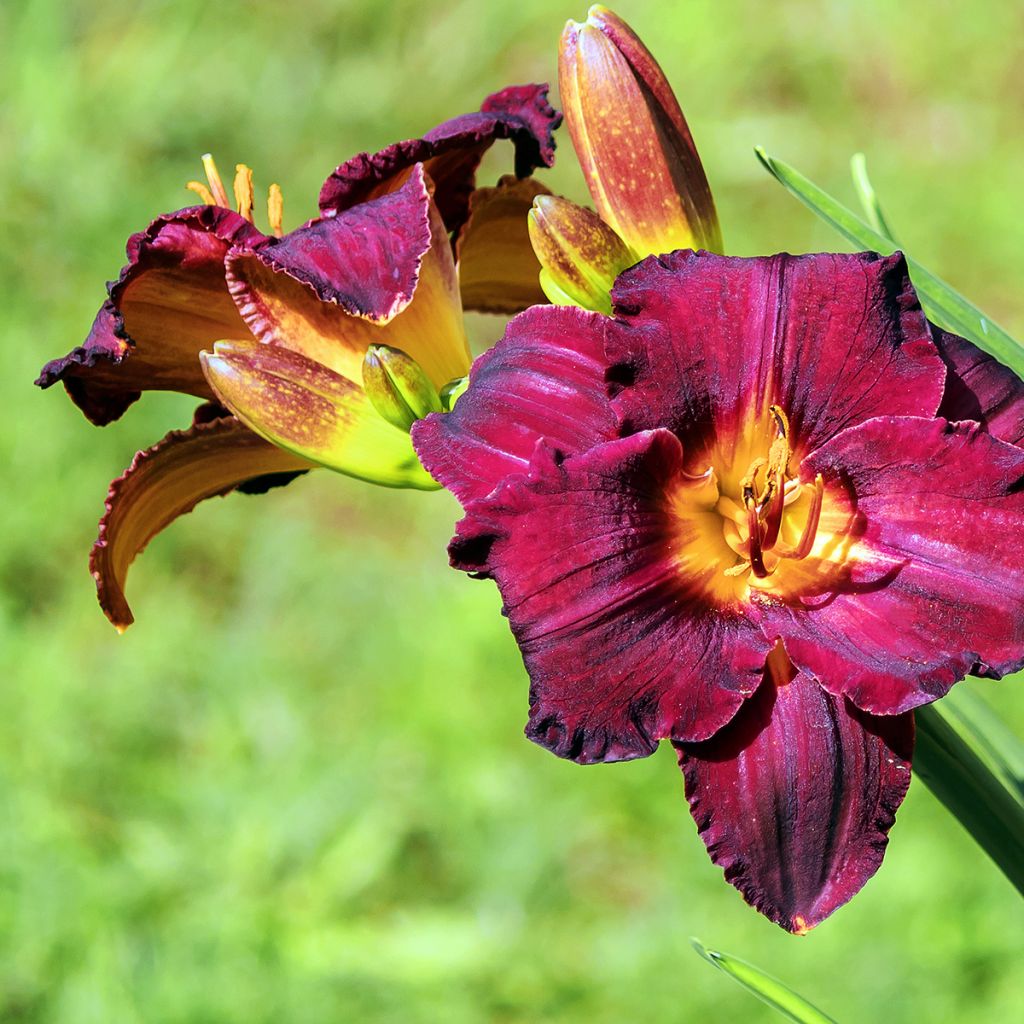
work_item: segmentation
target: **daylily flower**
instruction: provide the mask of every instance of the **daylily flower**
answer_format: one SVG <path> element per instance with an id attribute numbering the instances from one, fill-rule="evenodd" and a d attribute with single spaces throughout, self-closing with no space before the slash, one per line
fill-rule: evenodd
<path id="1" fill-rule="evenodd" d="M 513 141 L 517 176 L 553 162 L 553 132 L 561 118 L 546 101 L 546 86 L 513 86 L 486 99 L 480 111 L 447 121 L 424 136 L 350 159 L 331 174 L 320 193 L 320 217 L 284 235 L 280 189 L 272 185 L 268 200 L 269 236 L 254 227 L 252 171 L 240 164 L 234 183 L 237 212 L 211 158 L 205 158 L 209 184 L 189 183 L 205 204 L 162 216 L 127 242 L 128 263 L 110 289 L 84 344 L 45 366 L 37 383 L 46 388 L 61 380 L 75 403 L 98 426 L 114 421 L 146 390 L 176 390 L 204 399 L 193 425 L 139 454 L 111 488 L 90 563 L 103 609 L 119 630 L 133 622 L 123 591 L 128 566 L 154 535 L 205 498 L 238 490 L 256 493 L 320 464 L 381 485 L 428 488 L 436 486 L 418 464 L 406 430 L 393 426 L 364 388 L 363 365 L 367 351 L 398 350 L 437 391 L 467 372 L 469 361 L 452 237 L 459 251 L 463 278 L 471 282 L 466 307 L 513 312 L 543 298 L 534 280 L 532 290 L 497 264 L 510 198 L 518 197 L 520 248 L 527 249 L 526 209 L 538 187 L 515 178 L 503 179 L 497 188 L 473 193 L 475 171 L 485 150 L 498 138 Z M 385 385 L 371 373 L 370 391 Z"/>
<path id="2" fill-rule="evenodd" d="M 711 191 L 685 118 L 666 77 L 650 52 L 625 22 L 602 5 L 594 5 L 585 23 L 567 22 L 559 53 L 559 86 L 567 126 L 596 209 L 596 214 L 562 197 L 539 195 L 530 214 L 530 237 L 542 268 L 540 282 L 550 302 L 611 313 L 610 290 L 617 275 L 644 257 L 684 248 L 722 251 L 721 235 Z"/>
<path id="3" fill-rule="evenodd" d="M 450 547 L 453 566 L 496 581 L 531 680 L 528 737 L 559 755 L 586 764 L 648 756 L 663 739 L 676 745 L 690 807 L 711 857 L 752 905 L 788 930 L 804 933 L 853 896 L 878 868 L 894 817 L 909 784 L 914 708 L 937 699 L 968 673 L 997 677 L 1024 666 L 1024 568 L 1018 544 L 1024 520 L 1024 384 L 969 343 L 928 324 L 898 254 L 779 256 L 749 259 L 680 251 L 647 259 L 618 278 L 613 294 L 615 318 L 571 308 L 539 307 L 513 318 L 499 344 L 477 361 L 455 410 L 417 422 L 412 436 L 424 467 L 460 498 L 467 512 Z"/>

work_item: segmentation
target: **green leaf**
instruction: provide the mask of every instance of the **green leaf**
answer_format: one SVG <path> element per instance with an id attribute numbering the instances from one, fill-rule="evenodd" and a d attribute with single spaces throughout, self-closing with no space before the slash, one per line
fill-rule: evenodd
<path id="1" fill-rule="evenodd" d="M 870 226 L 880 235 L 884 237 L 894 244 L 898 244 L 894 233 L 888 224 L 881 208 L 880 202 L 867 174 L 866 158 L 863 153 L 856 153 L 851 159 L 851 174 L 862 206 Z"/>
<path id="2" fill-rule="evenodd" d="M 1020 893 L 1024 896 L 1024 792 L 1019 771 L 1020 743 L 1011 733 L 1009 742 L 1004 732 L 989 732 L 984 717 L 976 717 L 977 709 L 956 690 L 944 699 L 915 711 L 916 735 L 914 771 L 993 860 Z"/>
<path id="3" fill-rule="evenodd" d="M 905 252 L 911 277 L 926 313 L 936 323 L 967 338 L 1020 375 L 1024 377 L 1024 347 L 1006 331 L 986 316 L 965 298 Z M 849 209 L 790 166 L 770 156 L 760 147 L 754 147 L 761 164 L 788 190 L 859 248 L 889 254 L 896 248 L 890 237 L 874 229 Z M 868 201 L 878 212 L 880 226 L 887 227 L 876 201 L 869 197 Z"/>
<path id="4" fill-rule="evenodd" d="M 800 1024 L 836 1024 L 836 1021 L 777 979 L 747 962 L 724 953 L 706 948 L 697 938 L 691 938 L 692 945 L 700 956 L 730 976 L 764 1002 L 789 1019 Z"/>

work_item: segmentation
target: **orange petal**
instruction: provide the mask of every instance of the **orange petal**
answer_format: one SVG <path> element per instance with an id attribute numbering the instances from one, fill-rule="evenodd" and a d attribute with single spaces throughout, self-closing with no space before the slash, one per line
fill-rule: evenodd
<path id="1" fill-rule="evenodd" d="M 90 568 L 96 583 L 100 605 L 111 622 L 122 632 L 135 620 L 123 593 L 129 566 L 150 540 L 178 517 L 190 511 L 203 499 L 226 494 L 242 485 L 253 485 L 253 493 L 287 480 L 273 478 L 273 474 L 293 474 L 312 468 L 310 463 L 267 443 L 232 417 L 194 424 L 189 430 L 172 432 L 152 448 L 137 453 L 127 471 L 111 484 L 97 538 L 90 556 Z"/>
<path id="2" fill-rule="evenodd" d="M 518 179 L 513 176 L 503 176 L 496 187 L 477 189 L 471 196 L 469 217 L 460 234 L 456 248 L 462 301 L 465 308 L 484 312 L 510 314 L 547 301 L 538 280 L 541 269 L 530 242 L 528 227 L 528 215 L 534 199 L 540 195 L 549 195 L 549 189 L 532 178 Z"/>
<path id="3" fill-rule="evenodd" d="M 721 252 L 721 237 L 710 189 L 683 113 L 660 67 L 641 41 L 623 21 L 600 5 L 592 7 L 584 24 L 569 22 L 563 34 L 559 62 L 559 81 L 566 122 L 596 207 L 604 220 L 641 256 L 684 248 L 703 248 Z"/>
<path id="4" fill-rule="evenodd" d="M 157 218 L 146 230 L 131 236 L 126 247 L 129 261 L 109 290 L 110 298 L 103 304 L 84 343 L 44 367 L 37 383 L 46 388 L 61 380 L 72 398 L 91 421 L 101 426 L 119 417 L 146 390 L 175 390 L 203 397 L 211 397 L 197 358 L 200 350 L 217 339 L 250 337 L 249 331 L 233 303 L 224 278 L 224 258 L 230 249 L 258 244 L 265 237 L 237 213 L 214 206 L 198 206 Z"/>

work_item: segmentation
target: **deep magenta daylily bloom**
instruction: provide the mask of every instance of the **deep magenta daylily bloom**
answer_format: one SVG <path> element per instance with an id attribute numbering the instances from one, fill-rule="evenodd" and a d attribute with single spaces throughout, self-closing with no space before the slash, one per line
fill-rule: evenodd
<path id="1" fill-rule="evenodd" d="M 354 158 L 331 173 L 320 194 L 320 217 L 285 235 L 281 229 L 281 190 L 271 186 L 268 215 L 273 234 L 265 234 L 253 225 L 252 171 L 240 164 L 234 187 L 238 210 L 230 210 L 227 192 L 210 158 L 205 159 L 210 186 L 189 183 L 206 203 L 163 216 L 127 241 L 128 262 L 112 285 L 84 344 L 45 366 L 37 383 L 46 388 L 60 381 L 88 418 L 99 426 L 117 419 L 146 390 L 176 390 L 204 399 L 193 425 L 137 455 L 126 473 L 112 484 L 90 563 L 104 611 L 121 630 L 133 621 L 123 590 L 129 564 L 155 534 L 205 498 L 239 490 L 256 493 L 319 464 L 387 486 L 437 487 L 418 464 L 407 433 L 380 416 L 363 386 L 362 365 L 370 345 L 390 346 L 407 354 L 437 391 L 470 367 L 462 308 L 515 312 L 541 300 L 535 260 L 530 281 L 518 267 L 506 273 L 503 254 L 510 237 L 522 252 L 530 253 L 525 211 L 540 188 L 526 177 L 536 167 L 553 163 L 553 132 L 561 119 L 547 101 L 546 85 L 513 86 L 486 99 L 480 111 L 449 120 L 422 137 Z M 484 152 L 499 138 L 513 141 L 516 177 L 503 178 L 497 188 L 474 190 L 474 174 Z"/>
<path id="2" fill-rule="evenodd" d="M 649 756 L 663 739 L 676 745 L 691 809 L 712 858 L 752 905 L 788 930 L 804 933 L 853 896 L 879 867 L 894 815 L 909 785 L 914 708 L 938 698 L 969 672 L 996 677 L 1024 666 L 1024 570 L 1018 542 L 1024 519 L 1024 385 L 966 341 L 931 327 L 921 310 L 901 256 L 825 255 L 732 258 L 685 250 L 647 259 L 618 278 L 614 317 L 567 307 L 534 308 L 511 320 L 504 338 L 472 367 L 469 387 L 451 413 L 430 416 L 412 428 L 422 465 L 461 499 L 466 513 L 450 549 L 453 566 L 496 580 L 531 680 L 528 737 L 557 754 L 584 764 Z"/>

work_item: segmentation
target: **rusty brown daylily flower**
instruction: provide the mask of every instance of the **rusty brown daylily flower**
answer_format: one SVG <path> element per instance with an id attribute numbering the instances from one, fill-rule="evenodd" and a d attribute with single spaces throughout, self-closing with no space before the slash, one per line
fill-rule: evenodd
<path id="1" fill-rule="evenodd" d="M 512 86 L 486 99 L 480 110 L 445 122 L 422 137 L 356 156 L 333 171 L 320 192 L 320 216 L 285 235 L 280 190 L 272 185 L 268 200 L 269 235 L 254 226 L 252 171 L 240 164 L 234 185 L 236 210 L 211 158 L 205 159 L 209 184 L 188 184 L 204 203 L 162 216 L 128 240 L 128 262 L 110 289 L 84 344 L 45 366 L 37 383 L 46 388 L 59 381 L 93 424 L 115 421 L 145 390 L 175 390 L 203 399 L 191 426 L 136 454 L 129 469 L 111 485 L 90 563 L 104 612 L 120 630 L 134 621 L 123 592 L 131 561 L 158 532 L 204 499 L 237 490 L 255 494 L 319 465 L 382 485 L 431 489 L 436 486 L 419 465 L 406 430 L 383 416 L 363 375 L 364 358 L 372 345 L 401 350 L 436 391 L 466 374 L 470 360 L 462 317 L 463 307 L 514 312 L 542 298 L 537 285 L 503 276 L 500 261 L 502 199 L 509 195 L 538 193 L 527 177 L 536 166 L 551 165 L 559 116 L 547 102 L 545 85 Z M 475 171 L 485 150 L 499 138 L 514 142 L 516 173 L 493 190 L 473 191 Z M 528 250 L 525 212 L 519 223 L 520 248 Z M 467 287 L 462 301 L 453 248 Z"/>

